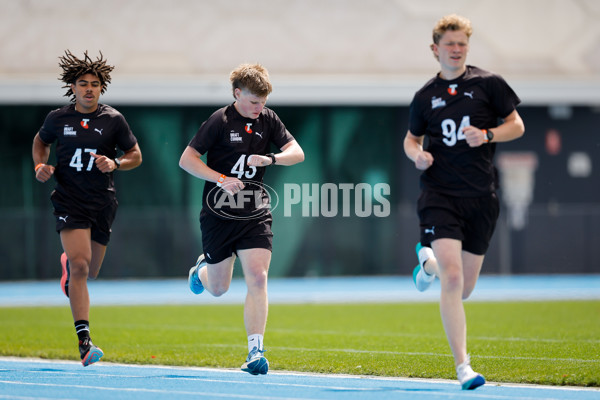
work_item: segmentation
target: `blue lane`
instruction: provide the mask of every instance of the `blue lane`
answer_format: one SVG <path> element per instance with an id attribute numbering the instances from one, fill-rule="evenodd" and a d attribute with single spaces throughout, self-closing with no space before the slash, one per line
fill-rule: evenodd
<path id="1" fill-rule="evenodd" d="M 386 277 L 349 277 L 270 279 L 269 284 L 269 303 L 348 303 L 437 301 L 439 296 L 439 279 L 431 289 L 423 293 L 416 292 L 410 276 L 388 276 Z M 196 296 L 189 291 L 186 279 L 138 280 L 105 280 L 89 281 L 89 287 L 92 305 L 177 304 L 243 304 L 246 288 L 242 279 L 234 279 L 228 292 L 221 297 L 215 298 L 207 294 Z M 600 299 L 600 275 L 501 276 L 485 276 L 480 278 L 470 301 L 511 301 Z M 0 282 L 0 306 L 38 306 L 69 305 L 61 291 L 58 278 L 54 281 L 34 281 Z"/>
<path id="2" fill-rule="evenodd" d="M 463 392 L 455 381 L 447 381 L 416 379 L 401 379 L 272 372 L 265 376 L 252 376 L 241 371 L 198 368 L 123 365 L 119 364 L 100 363 L 85 368 L 75 362 L 6 358 L 0 358 L 0 399 L 33 399 L 142 400 L 183 399 L 191 398 L 206 399 L 321 400 L 440 399 L 447 400 L 452 399 L 537 400 L 600 400 L 600 389 L 508 385 L 488 384 L 474 391 Z"/>

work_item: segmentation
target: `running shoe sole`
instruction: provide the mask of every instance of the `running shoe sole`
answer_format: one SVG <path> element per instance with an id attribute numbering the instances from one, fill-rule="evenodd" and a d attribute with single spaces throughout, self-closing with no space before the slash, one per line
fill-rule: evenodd
<path id="1" fill-rule="evenodd" d="M 268 360 L 264 357 L 252 360 L 243 364 L 241 368 L 242 371 L 250 373 L 252 375 L 263 375 L 267 374 L 269 367 Z"/>
<path id="2" fill-rule="evenodd" d="M 462 384 L 462 389 L 465 390 L 472 390 L 477 388 L 485 384 L 485 378 L 481 375 L 478 374 L 477 376 L 463 383 Z"/>
<path id="3" fill-rule="evenodd" d="M 188 282 L 190 290 L 195 294 L 200 294 L 204 291 L 204 287 L 200 280 L 197 272 L 202 264 L 205 263 L 204 255 L 202 253 L 198 258 L 196 264 L 190 268 L 188 276 Z"/>
<path id="4" fill-rule="evenodd" d="M 96 346 L 92 346 L 88 352 L 86 354 L 81 361 L 83 366 L 85 367 L 97 362 L 102 358 L 104 354 L 102 350 Z"/>
<path id="5" fill-rule="evenodd" d="M 419 279 L 419 274 L 426 274 L 419 263 L 413 270 L 413 281 L 418 291 L 422 292 L 427 290 L 434 282 L 435 278 L 430 281 L 423 279 Z M 419 256 L 419 252 L 423 247 L 419 241 L 416 246 L 415 250 L 418 258 Z"/>

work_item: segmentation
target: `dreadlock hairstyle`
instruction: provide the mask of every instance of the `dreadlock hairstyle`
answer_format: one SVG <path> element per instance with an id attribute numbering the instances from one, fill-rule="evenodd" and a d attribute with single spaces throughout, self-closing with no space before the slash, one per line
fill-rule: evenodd
<path id="1" fill-rule="evenodd" d="M 87 49 L 84 53 L 84 60 L 79 59 L 66 49 L 64 56 L 59 57 L 59 65 L 63 71 L 59 79 L 66 84 L 63 88 L 69 88 L 64 96 L 69 97 L 71 102 L 75 102 L 75 96 L 70 86 L 71 84 L 75 84 L 78 78 L 89 73 L 98 77 L 101 84 L 101 95 L 105 92 L 107 86 L 111 81 L 110 73 L 114 68 L 114 66 L 107 65 L 100 50 L 100 56 L 94 61 L 88 56 Z"/>

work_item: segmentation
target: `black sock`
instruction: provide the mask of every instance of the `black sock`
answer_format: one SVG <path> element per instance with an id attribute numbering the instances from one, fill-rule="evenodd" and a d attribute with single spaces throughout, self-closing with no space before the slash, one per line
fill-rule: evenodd
<path id="1" fill-rule="evenodd" d="M 90 337 L 89 325 L 89 321 L 85 320 L 79 320 L 74 323 L 77 335 L 80 341 Z"/>

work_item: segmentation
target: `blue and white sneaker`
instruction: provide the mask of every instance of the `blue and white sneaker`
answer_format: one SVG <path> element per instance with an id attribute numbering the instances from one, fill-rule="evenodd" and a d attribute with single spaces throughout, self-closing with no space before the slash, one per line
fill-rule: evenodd
<path id="1" fill-rule="evenodd" d="M 204 287 L 199 278 L 198 272 L 200 268 L 206 264 L 205 258 L 203 254 L 198 257 L 196 264 L 189 270 L 189 274 L 188 281 L 190 289 L 194 294 L 200 294 L 204 291 Z"/>
<path id="2" fill-rule="evenodd" d="M 469 359 L 468 359 L 456 368 L 457 373 L 457 377 L 461 385 L 463 390 L 472 390 L 476 388 L 485 384 L 485 379 L 482 375 L 475 372 L 471 368 Z"/>
<path id="3" fill-rule="evenodd" d="M 269 367 L 268 360 L 264 356 L 265 350 L 259 350 L 255 346 L 249 353 L 245 363 L 241 366 L 241 370 L 249 373 L 253 375 L 263 375 L 267 374 Z"/>
<path id="4" fill-rule="evenodd" d="M 104 354 L 102 350 L 98 347 L 94 345 L 89 337 L 79 341 L 79 348 L 81 359 L 82 365 L 85 367 L 90 365 L 98 361 L 102 358 Z"/>
<path id="5" fill-rule="evenodd" d="M 433 255 L 431 249 L 422 246 L 420 242 L 416 246 L 416 252 L 419 259 L 419 264 L 414 268 L 413 273 L 413 280 L 417 290 L 422 292 L 426 290 L 431 286 L 435 279 L 436 275 L 427 273 L 422 266 L 427 259 Z M 425 249 L 425 253 L 430 253 L 422 260 L 423 255 L 420 255 L 421 249 Z"/>

